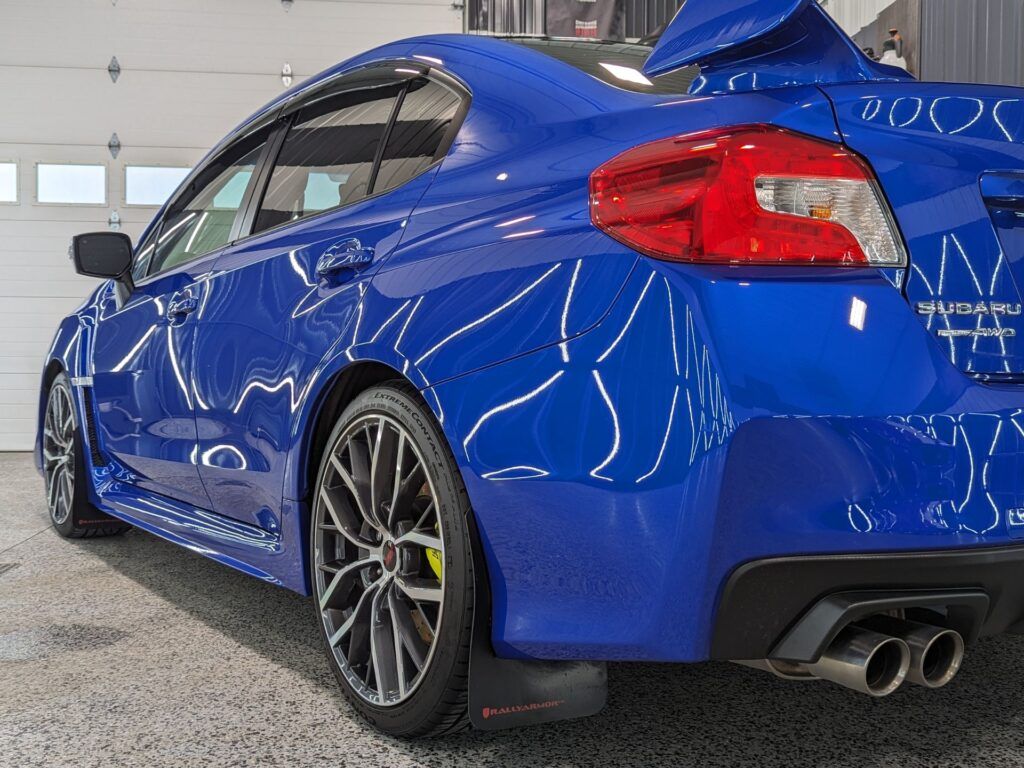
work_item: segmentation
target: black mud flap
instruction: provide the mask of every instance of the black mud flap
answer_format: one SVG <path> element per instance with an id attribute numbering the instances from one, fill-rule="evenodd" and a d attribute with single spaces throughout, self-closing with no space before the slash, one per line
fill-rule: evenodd
<path id="1" fill-rule="evenodd" d="M 607 666 L 602 662 L 523 661 L 497 658 L 491 640 L 492 609 L 486 568 L 477 544 L 473 549 L 476 580 L 474 615 L 469 675 L 469 703 L 471 722 L 474 728 L 490 731 L 548 723 L 591 716 L 605 708 L 607 698 Z"/>

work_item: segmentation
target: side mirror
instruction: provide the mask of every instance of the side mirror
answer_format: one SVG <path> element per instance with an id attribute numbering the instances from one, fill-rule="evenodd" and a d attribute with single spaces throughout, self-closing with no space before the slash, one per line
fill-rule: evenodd
<path id="1" fill-rule="evenodd" d="M 126 234 L 115 232 L 99 232 L 78 235 L 73 238 L 71 252 L 76 271 L 82 275 L 115 280 L 123 284 L 131 291 L 132 285 L 131 273 L 133 258 L 132 240 Z"/>

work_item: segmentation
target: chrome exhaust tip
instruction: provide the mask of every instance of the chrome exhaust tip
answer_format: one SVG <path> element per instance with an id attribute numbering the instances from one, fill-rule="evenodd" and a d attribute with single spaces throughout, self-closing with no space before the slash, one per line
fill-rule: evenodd
<path id="1" fill-rule="evenodd" d="M 807 671 L 816 677 L 877 698 L 885 697 L 896 691 L 906 679 L 911 665 L 911 652 L 907 643 L 899 638 L 885 635 L 860 626 L 852 625 L 843 629 L 817 663 L 804 665 Z"/>
<path id="2" fill-rule="evenodd" d="M 951 629 L 879 615 L 865 623 L 872 629 L 891 635 L 904 641 L 910 649 L 911 661 L 906 680 L 917 685 L 932 689 L 940 688 L 948 684 L 959 672 L 965 652 L 965 644 L 961 634 Z"/>

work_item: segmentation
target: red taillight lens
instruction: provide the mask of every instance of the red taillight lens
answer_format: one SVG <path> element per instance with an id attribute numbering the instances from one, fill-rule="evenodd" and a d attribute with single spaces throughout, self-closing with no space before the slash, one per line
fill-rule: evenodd
<path id="1" fill-rule="evenodd" d="M 790 264 L 904 266 L 905 253 L 872 172 L 865 162 L 841 146 L 764 125 L 671 138 L 633 148 L 602 166 L 591 177 L 591 214 L 595 226 L 640 252 L 666 260 L 706 263 L 757 264 Z"/>

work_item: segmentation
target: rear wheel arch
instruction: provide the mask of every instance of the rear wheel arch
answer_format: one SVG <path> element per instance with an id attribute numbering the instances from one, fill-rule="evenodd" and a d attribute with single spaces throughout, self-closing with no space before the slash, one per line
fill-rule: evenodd
<path id="1" fill-rule="evenodd" d="M 338 419 L 350 403 L 361 393 L 374 386 L 390 381 L 402 381 L 412 386 L 411 382 L 401 372 L 390 366 L 376 361 L 360 361 L 342 369 L 327 383 L 318 397 L 304 435 L 300 443 L 302 452 L 299 458 L 299 471 L 295 473 L 294 478 L 297 484 L 295 498 L 300 499 L 306 498 L 314 487 L 322 456 L 331 433 Z"/>

